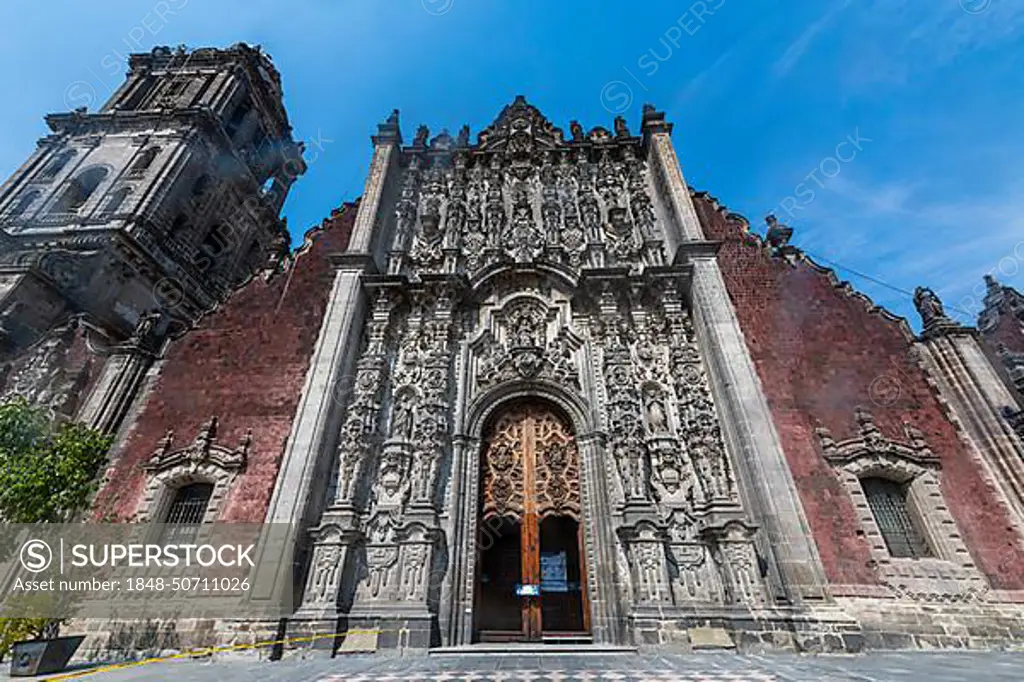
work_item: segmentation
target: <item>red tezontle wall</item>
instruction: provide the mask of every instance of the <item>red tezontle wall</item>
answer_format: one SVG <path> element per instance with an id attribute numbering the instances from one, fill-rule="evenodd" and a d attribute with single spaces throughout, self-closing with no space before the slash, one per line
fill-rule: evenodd
<path id="1" fill-rule="evenodd" d="M 851 500 L 822 456 L 814 427 L 824 425 L 838 441 L 857 435 L 853 409 L 859 405 L 869 410 L 885 436 L 906 442 L 902 424 L 908 423 L 922 431 L 929 446 L 941 459 L 944 498 L 976 563 L 997 589 L 1024 589 L 1024 564 L 1006 558 L 1019 555 L 1020 547 L 1006 510 L 985 482 L 920 369 L 909 356 L 911 344 L 898 322 L 870 309 L 865 299 L 833 284 L 827 273 L 801 261 L 794 266 L 770 255 L 747 229 L 745 221 L 722 210 L 712 197 L 697 193 L 693 199 L 707 239 L 723 242 L 718 256 L 727 287 L 768 399 L 780 437 L 829 580 L 837 584 L 868 584 L 878 582 L 870 565 L 870 548 L 861 533 Z M 879 393 L 880 386 L 890 389 L 899 387 L 899 397 L 889 405 L 894 393 Z"/>
<path id="2" fill-rule="evenodd" d="M 249 428 L 253 437 L 246 468 L 235 482 L 221 511 L 221 520 L 237 522 L 263 522 L 334 280 L 334 270 L 327 257 L 346 248 L 356 211 L 355 204 L 347 204 L 308 236 L 309 243 L 300 251 L 288 270 L 267 281 L 257 276 L 212 313 L 204 317 L 198 327 L 172 343 L 156 379 L 123 444 L 114 455 L 95 505 L 97 517 L 129 519 L 138 511 L 147 479 L 142 469 L 168 428 L 175 431 L 174 448 L 190 445 L 202 424 L 215 415 L 219 419 L 217 443 L 233 449 Z"/>

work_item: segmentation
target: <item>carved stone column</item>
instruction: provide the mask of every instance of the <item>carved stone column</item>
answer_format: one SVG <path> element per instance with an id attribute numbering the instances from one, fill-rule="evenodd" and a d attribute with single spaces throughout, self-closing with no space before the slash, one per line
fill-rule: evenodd
<path id="1" fill-rule="evenodd" d="M 360 484 L 376 442 L 379 401 L 386 365 L 385 335 L 391 318 L 393 300 L 387 289 L 377 289 L 368 317 L 365 347 L 354 368 L 354 375 L 338 382 L 341 389 L 333 394 L 346 397 L 346 413 L 337 450 L 334 499 L 324 512 L 316 529 L 312 531 L 312 557 L 302 603 L 289 624 L 290 636 L 307 636 L 333 632 L 340 615 L 339 608 L 345 581 L 341 579 L 353 562 L 352 554 L 364 537 L 359 514 L 366 499 Z M 319 478 L 330 479 L 330 471 L 321 471 Z M 352 343 L 352 349 L 358 348 L 360 344 Z M 322 642 L 320 646 L 325 648 L 329 642 Z"/>
<path id="2" fill-rule="evenodd" d="M 438 525 L 436 492 L 438 475 L 449 452 L 448 433 L 449 376 L 451 372 L 454 290 L 444 278 L 414 285 L 406 284 L 409 312 L 396 337 L 394 367 L 387 389 L 366 405 L 385 405 L 382 417 L 380 456 L 362 458 L 370 467 L 367 478 L 370 490 L 364 545 L 357 554 L 354 601 L 348 613 L 349 629 L 379 628 L 378 645 L 385 648 L 427 648 L 438 639 L 437 606 L 448 555 L 441 551 L 444 537 Z M 349 499 L 362 510 L 356 491 L 346 492 L 344 473 L 339 478 L 339 504 Z M 362 372 L 369 356 L 365 354 L 359 365 Z M 348 420 L 358 419 L 355 413 L 349 412 Z"/>

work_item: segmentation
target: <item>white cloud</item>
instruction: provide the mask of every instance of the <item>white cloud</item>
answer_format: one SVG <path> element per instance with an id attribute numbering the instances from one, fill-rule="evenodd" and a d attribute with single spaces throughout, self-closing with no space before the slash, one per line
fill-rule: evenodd
<path id="1" fill-rule="evenodd" d="M 777 61 L 773 65 L 772 70 L 775 78 L 781 78 L 788 74 L 802 58 L 815 39 L 832 21 L 840 12 L 850 5 L 851 0 L 840 0 L 832 5 L 824 14 L 805 28 L 797 38 L 790 44 Z"/>

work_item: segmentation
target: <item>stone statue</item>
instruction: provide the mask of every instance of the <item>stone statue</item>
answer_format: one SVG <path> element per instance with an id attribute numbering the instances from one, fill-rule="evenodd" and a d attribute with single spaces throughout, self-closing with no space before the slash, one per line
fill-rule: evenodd
<path id="1" fill-rule="evenodd" d="M 621 138 L 630 136 L 630 132 L 627 125 L 625 118 L 621 116 L 616 116 L 614 120 L 614 128 L 616 136 Z"/>
<path id="2" fill-rule="evenodd" d="M 581 125 L 578 121 L 574 120 L 570 122 L 570 131 L 572 136 L 572 140 L 576 142 L 584 141 L 584 131 Z"/>
<path id="3" fill-rule="evenodd" d="M 648 428 L 652 434 L 664 434 L 669 432 L 667 418 L 662 400 L 659 393 L 655 391 L 650 391 L 647 396 L 648 400 L 646 405 Z"/>
<path id="4" fill-rule="evenodd" d="M 414 419 L 414 409 L 412 397 L 406 393 L 396 404 L 394 421 L 392 431 L 392 436 L 398 439 L 409 440 L 412 434 Z"/>
<path id="5" fill-rule="evenodd" d="M 429 128 L 425 125 L 420 125 L 417 131 L 413 142 L 413 146 L 423 148 L 427 147 L 427 142 L 429 135 Z"/>
<path id="6" fill-rule="evenodd" d="M 464 148 L 470 146 L 470 129 L 469 125 L 464 125 L 460 130 L 457 137 L 456 146 L 460 148 Z"/>
<path id="7" fill-rule="evenodd" d="M 929 328 L 940 322 L 949 320 L 948 316 L 945 314 L 943 304 L 936 294 L 930 288 L 920 287 L 916 287 L 914 294 L 914 303 L 916 308 L 922 319 L 924 328 Z"/>
<path id="8" fill-rule="evenodd" d="M 788 245 L 793 233 L 793 229 L 786 225 L 778 222 L 777 218 L 773 214 L 769 214 L 765 219 L 768 227 L 766 238 L 771 246 L 778 249 Z"/>

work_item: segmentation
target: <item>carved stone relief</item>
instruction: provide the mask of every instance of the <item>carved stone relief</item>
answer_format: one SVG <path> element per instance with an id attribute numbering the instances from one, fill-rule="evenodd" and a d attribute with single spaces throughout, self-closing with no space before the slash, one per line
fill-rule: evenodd
<path id="1" fill-rule="evenodd" d="M 486 329 L 474 345 L 477 357 L 476 382 L 480 389 L 485 390 L 509 381 L 520 379 L 524 380 L 545 379 L 570 387 L 577 391 L 581 388 L 579 373 L 575 356 L 583 341 L 567 326 L 558 327 L 556 310 L 533 298 L 519 298 L 510 302 L 494 313 L 493 327 Z"/>
<path id="2" fill-rule="evenodd" d="M 30 402 L 47 408 L 58 414 L 73 416 L 78 408 L 80 394 L 88 379 L 93 358 L 89 356 L 75 367 L 69 354 L 79 330 L 78 322 L 74 320 L 69 323 L 53 330 L 32 348 L 26 356 L 18 361 L 3 385 L 3 399 L 19 394 Z"/>
<path id="3" fill-rule="evenodd" d="M 602 128 L 593 129 L 586 140 L 563 141 L 562 132 L 522 99 L 518 100 L 504 111 L 494 125 L 482 132 L 474 149 L 452 143 L 445 132 L 427 144 L 428 131 L 422 127 L 415 143 L 404 151 L 405 163 L 394 218 L 396 226 L 391 271 L 416 275 L 441 272 L 474 274 L 490 264 L 550 262 L 571 268 L 617 266 L 636 268 L 642 260 L 661 265 L 663 256 L 646 181 L 648 170 L 637 150 L 639 138 L 612 136 Z"/>

